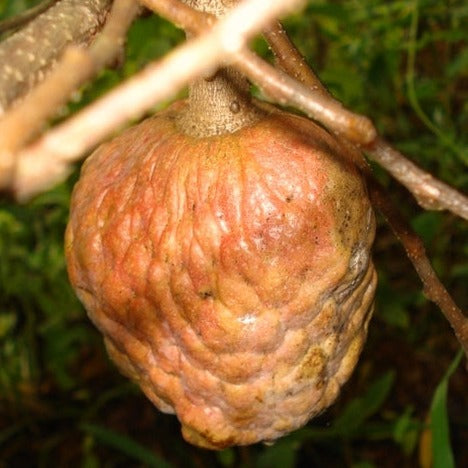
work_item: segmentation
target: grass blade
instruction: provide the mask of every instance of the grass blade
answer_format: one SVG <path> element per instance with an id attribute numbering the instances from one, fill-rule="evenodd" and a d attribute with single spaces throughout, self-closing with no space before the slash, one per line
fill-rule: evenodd
<path id="1" fill-rule="evenodd" d="M 449 422 L 447 411 L 447 403 L 448 383 L 451 376 L 457 368 L 464 352 L 460 351 L 451 364 L 435 391 L 431 405 L 430 416 L 431 423 L 432 441 L 433 468 L 455 468 L 454 458 L 451 448 Z"/>
<path id="2" fill-rule="evenodd" d="M 146 466 L 153 468 L 170 468 L 173 466 L 149 450 L 128 437 L 101 426 L 87 423 L 83 423 L 80 427 L 84 432 L 93 437 L 99 442 L 106 446 L 111 447 L 137 461 L 142 463 Z"/>

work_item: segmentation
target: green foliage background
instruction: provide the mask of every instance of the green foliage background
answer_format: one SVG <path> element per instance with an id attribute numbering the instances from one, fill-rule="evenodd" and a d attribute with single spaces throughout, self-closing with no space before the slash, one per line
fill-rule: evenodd
<path id="1" fill-rule="evenodd" d="M 355 373 L 336 405 L 309 425 L 268 448 L 260 445 L 214 453 L 192 448 L 181 439 L 176 418 L 160 414 L 107 360 L 98 332 L 91 325 L 68 283 L 63 254 L 63 240 L 71 189 L 78 176 L 78 168 L 68 181 L 22 206 L 0 198 L 0 467 L 48 466 L 115 467 L 141 466 L 228 467 L 351 467 L 356 468 L 429 466 L 432 458 L 436 467 L 468 466 L 468 399 L 466 371 L 454 362 L 449 374 L 445 374 L 458 349 L 456 340 L 437 308 L 425 300 L 418 280 L 402 250 L 386 226 L 380 222 L 374 250 L 380 281 L 368 342 Z M 463 191 L 468 192 L 467 164 L 468 92 L 468 5 L 462 0 L 383 1 L 379 0 L 318 1 L 310 1 L 305 11 L 284 21 L 294 40 L 331 91 L 349 107 L 372 118 L 384 136 L 424 168 Z M 433 264 L 458 303 L 466 309 L 468 302 L 467 225 L 448 213 L 423 212 L 405 191 L 377 167 L 376 173 L 425 242 Z M 182 32 L 151 14 L 139 19 L 130 31 L 124 64 L 118 70 L 106 71 L 82 91 L 80 100 L 69 105 L 64 113 L 70 115 L 183 40 Z M 38 2 L 30 0 L 0 0 L 0 21 Z M 259 38 L 254 45 L 261 54 L 270 56 L 266 46 Z"/>

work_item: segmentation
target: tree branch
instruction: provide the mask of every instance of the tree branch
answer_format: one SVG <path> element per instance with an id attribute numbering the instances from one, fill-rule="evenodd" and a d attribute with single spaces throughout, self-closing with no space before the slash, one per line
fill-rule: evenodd
<path id="1" fill-rule="evenodd" d="M 468 320 L 457 306 L 448 292 L 438 278 L 429 261 L 422 241 L 412 229 L 391 202 L 384 189 L 373 177 L 368 167 L 360 166 L 366 176 L 372 203 L 383 215 L 405 249 L 410 260 L 423 283 L 424 291 L 429 300 L 437 304 L 444 315 L 451 325 L 468 359 Z M 459 200 L 459 194 L 450 187 L 436 180 L 416 166 L 378 137 L 373 146 L 373 159 L 387 167 L 391 167 L 392 175 L 399 180 L 403 179 L 406 186 L 411 185 L 414 189 L 413 193 L 420 202 L 427 204 L 432 197 L 436 196 L 435 202 L 440 204 L 439 199 L 444 199 L 447 206 L 451 206 L 452 211 L 463 213 L 463 200 Z M 263 33 L 275 53 L 276 63 L 288 73 L 293 75 L 305 85 L 313 87 L 323 93 L 329 94 L 313 71 L 307 65 L 304 59 L 294 45 L 289 39 L 279 23 L 274 23 Z M 434 194 L 434 187 L 441 187 L 440 192 Z M 431 206 L 426 208 L 439 208 L 439 205 Z"/>
<path id="2" fill-rule="evenodd" d="M 439 210 L 446 209 L 468 221 L 468 198 L 451 187 L 421 169 L 379 137 L 372 142 L 364 144 L 365 150 L 369 157 L 378 163 L 411 192 L 422 207 L 429 210 Z M 294 45 L 288 38 L 280 23 L 274 23 L 265 30 L 264 34 L 275 55 L 278 65 L 289 74 L 295 76 L 300 82 L 313 89 L 324 96 L 331 96 L 315 74 L 307 65 L 303 57 Z M 332 124 L 327 126 L 340 136 L 348 137 Z M 295 67 L 297 63 L 297 71 Z"/>
<path id="3" fill-rule="evenodd" d="M 159 91 L 165 90 L 165 96 L 173 93 L 202 72 L 214 67 L 223 60 L 231 62 L 269 96 L 281 104 L 292 105 L 306 113 L 310 117 L 321 122 L 339 136 L 359 145 L 368 151 L 369 155 L 383 166 L 412 192 L 423 206 L 427 206 L 447 209 L 468 220 L 468 199 L 447 185 L 437 180 L 417 167 L 378 138 L 374 126 L 366 117 L 357 115 L 343 108 L 341 104 L 330 96 L 324 87 L 317 85 L 318 80 L 310 69 L 306 74 L 306 67 L 302 66 L 302 81 L 314 84 L 314 89 L 310 89 L 281 71 L 274 68 L 233 40 L 230 45 L 220 43 L 202 46 L 212 58 L 205 58 L 196 51 L 195 55 L 201 62 L 197 65 L 187 58 L 187 63 L 173 74 L 181 79 L 173 79 L 173 83 L 169 84 L 164 73 L 177 62 L 177 57 L 173 55 L 171 60 L 163 60 L 164 65 L 157 64 L 153 66 L 155 79 L 166 84 L 156 91 L 151 82 L 153 78 L 141 78 L 139 86 L 148 86 L 153 96 L 152 100 L 147 97 L 133 112 L 124 96 L 120 101 L 124 109 L 115 110 L 114 104 L 109 104 L 109 108 L 118 113 L 100 127 L 79 124 L 81 117 L 72 120 L 88 136 L 76 145 L 74 155 L 70 149 L 65 159 L 74 160 L 83 152 L 93 146 L 117 126 L 122 124 L 128 118 L 137 116 L 156 103 L 162 96 Z M 178 0 L 142 0 L 143 4 L 153 9 L 176 24 L 196 33 L 203 33 L 213 21 L 210 16 L 192 9 Z M 277 34 L 276 53 L 278 57 L 286 56 L 286 51 L 295 49 L 293 45 L 285 40 L 285 34 Z M 16 186 L 26 197 L 26 191 L 19 188 L 25 186 L 21 179 L 33 181 L 34 177 L 22 177 L 29 171 L 24 163 L 28 158 L 23 155 L 19 168 Z M 34 153 L 29 151 L 29 155 L 38 154 L 47 147 L 36 145 Z M 116 105 L 120 98 L 114 93 L 110 98 Z M 61 130 L 56 129 L 49 140 L 57 142 L 59 138 L 51 137 Z M 244 24 L 237 24 L 242 37 Z M 240 33 L 234 29 L 232 33 L 237 40 Z M 71 123 L 66 134 L 72 136 Z M 51 154 L 57 154 L 57 147 Z M 36 166 L 30 160 L 31 168 Z M 281 30 L 272 28 L 274 33 Z M 39 189 L 38 185 L 30 194 Z M 156 73 L 161 73 L 163 77 L 158 77 Z M 243 23 L 249 24 L 245 17 Z M 93 116 L 91 107 L 89 117 Z M 216 40 L 216 32 L 212 37 Z M 222 26 L 217 26 L 219 32 Z M 180 69 L 185 69 L 183 74 Z"/>
<path id="4" fill-rule="evenodd" d="M 249 0 L 239 4 L 207 33 L 177 48 L 160 61 L 155 63 L 67 121 L 51 130 L 34 144 L 20 153 L 16 162 L 13 189 L 18 199 L 24 200 L 60 181 L 69 173 L 69 164 L 82 156 L 85 152 L 93 147 L 130 119 L 139 117 L 147 110 L 163 99 L 174 94 L 189 82 L 201 75 L 213 72 L 226 57 L 233 57 L 244 47 L 248 40 L 270 21 L 277 17 L 291 12 L 302 4 L 304 0 Z"/>
<path id="5" fill-rule="evenodd" d="M 11 18 L 8 18 L 0 22 L 0 35 L 18 28 L 21 27 L 51 7 L 55 3 L 59 0 L 45 0 L 38 5 L 33 7 L 18 15 Z"/>
<path id="6" fill-rule="evenodd" d="M 61 0 L 28 24 L 25 28 L 10 36 L 0 44 L 0 115 L 19 97 L 27 93 L 34 85 L 42 80 L 47 72 L 69 44 L 88 44 L 102 25 L 112 0 Z"/>
<path id="7" fill-rule="evenodd" d="M 376 131 L 372 123 L 367 117 L 356 114 L 344 108 L 342 104 L 330 96 L 324 94 L 320 89 L 310 89 L 285 73 L 275 68 L 250 51 L 242 50 L 236 56 L 235 66 L 260 88 L 264 94 L 280 104 L 292 106 L 303 112 L 312 119 L 320 122 L 335 133 L 358 145 L 367 145 L 374 141 L 377 135 Z"/>
<path id="8" fill-rule="evenodd" d="M 329 93 L 323 84 L 318 78 L 294 44 L 292 43 L 280 22 L 276 21 L 268 25 L 263 31 L 263 35 L 267 41 L 275 57 L 275 64 L 286 73 L 309 88 L 325 95 L 329 96 Z"/>
<path id="9" fill-rule="evenodd" d="M 92 77 L 115 57 L 122 47 L 128 28 L 138 12 L 139 6 L 134 0 L 115 0 L 108 19 L 102 32 L 88 50 L 75 46 L 68 46 L 63 57 L 47 78 L 35 88 L 0 120 L 0 188 L 6 188 L 11 184 L 15 158 L 15 153 L 39 131 L 48 118 L 54 115 L 59 106 L 68 101 L 71 93 Z"/>
<path id="10" fill-rule="evenodd" d="M 468 359 L 468 319 L 457 306 L 448 292 L 440 281 L 432 267 L 428 258 L 422 241 L 412 229 L 406 221 L 394 207 L 388 197 L 383 187 L 375 180 L 368 179 L 368 184 L 371 200 L 374 206 L 376 206 L 386 219 L 398 239 L 406 250 L 407 254 L 423 284 L 423 289 L 426 297 L 438 306 L 452 327 L 458 340 L 463 348 Z"/>
<path id="11" fill-rule="evenodd" d="M 468 221 L 468 198 L 448 185 L 437 179 L 430 174 L 421 169 L 379 137 L 369 148 L 365 150 L 370 157 L 384 168 L 413 194 L 417 201 L 424 209 L 431 210 L 439 210 L 446 209 Z"/>

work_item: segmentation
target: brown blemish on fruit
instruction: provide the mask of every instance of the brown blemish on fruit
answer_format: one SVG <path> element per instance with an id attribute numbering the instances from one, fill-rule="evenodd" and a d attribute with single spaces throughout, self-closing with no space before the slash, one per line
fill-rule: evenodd
<path id="1" fill-rule="evenodd" d="M 298 380 L 311 380 L 315 378 L 320 376 L 324 369 L 325 365 L 325 357 L 321 349 L 317 347 L 312 347 L 307 353 L 305 357 L 302 362 L 298 371 Z"/>
<path id="2" fill-rule="evenodd" d="M 212 290 L 202 290 L 204 291 L 199 291 L 198 294 L 200 298 L 205 299 L 213 298 L 214 296 L 214 294 Z"/>

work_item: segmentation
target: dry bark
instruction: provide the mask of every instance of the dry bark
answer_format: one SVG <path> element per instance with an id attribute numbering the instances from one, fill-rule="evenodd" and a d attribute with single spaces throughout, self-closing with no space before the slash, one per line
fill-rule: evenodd
<path id="1" fill-rule="evenodd" d="M 87 49 L 76 46 L 68 46 L 64 53 L 46 79 L 35 87 L 0 120 L 0 189 L 7 188 L 11 183 L 14 176 L 15 154 L 25 143 L 29 141 L 39 132 L 46 121 L 54 115 L 59 107 L 68 101 L 72 92 L 92 78 L 105 66 L 111 62 L 122 49 L 127 31 L 139 11 L 139 4 L 133 0 L 115 0 L 102 31 Z"/>
<path id="2" fill-rule="evenodd" d="M 18 98 L 25 94 L 37 83 L 42 80 L 46 73 L 69 44 L 87 45 L 101 28 L 111 4 L 111 0 L 61 0 L 28 24 L 25 28 L 10 36 L 0 44 L 0 115 Z"/>

